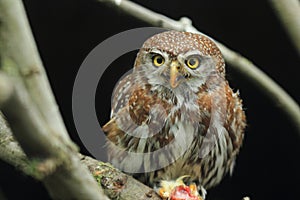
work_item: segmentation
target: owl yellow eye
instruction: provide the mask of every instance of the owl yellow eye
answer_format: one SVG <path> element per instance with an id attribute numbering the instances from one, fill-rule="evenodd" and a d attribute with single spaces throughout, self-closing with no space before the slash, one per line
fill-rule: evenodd
<path id="1" fill-rule="evenodd" d="M 154 65 L 158 67 L 164 64 L 165 60 L 164 59 L 161 55 L 156 55 L 154 56 L 153 56 L 152 60 Z"/>
<path id="2" fill-rule="evenodd" d="M 200 61 L 198 57 L 192 56 L 194 57 L 191 57 L 186 60 L 186 64 L 189 68 L 194 69 L 198 68 L 200 63 Z"/>

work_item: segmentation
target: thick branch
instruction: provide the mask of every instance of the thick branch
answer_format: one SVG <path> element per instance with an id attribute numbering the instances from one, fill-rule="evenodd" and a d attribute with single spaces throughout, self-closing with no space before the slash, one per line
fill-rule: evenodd
<path id="1" fill-rule="evenodd" d="M 26 88 L 42 117 L 51 127 L 54 133 L 59 133 L 60 137 L 68 144 L 69 137 L 60 114 L 45 71 L 41 60 L 31 31 L 23 5 L 21 0 L 0 0 L 0 49 L 2 62 L 6 65 L 13 65 L 16 69 L 24 82 Z M 4 68 L 4 70 L 11 72 L 11 69 Z"/>
<path id="2" fill-rule="evenodd" d="M 38 177 L 36 173 L 33 172 L 33 170 L 30 170 L 30 162 L 29 160 L 23 152 L 18 144 L 15 140 L 8 125 L 4 119 L 4 117 L 0 111 L 0 159 L 14 166 L 19 170 L 26 174 L 31 176 L 34 178 L 38 179 L 41 177 Z"/>
<path id="3" fill-rule="evenodd" d="M 79 155 L 81 159 L 81 163 L 88 167 L 88 168 L 97 180 L 99 184 L 104 190 L 108 197 L 112 199 L 127 200 L 160 200 L 156 193 L 150 188 L 144 185 L 130 176 L 124 174 L 110 165 L 105 163 L 100 162 L 92 158 L 87 156 Z M 9 128 L 0 113 L 0 159 L 1 159 L 14 166 L 19 170 L 28 175 L 36 179 L 40 179 L 39 175 L 36 171 L 34 166 L 38 166 L 37 163 L 39 162 L 30 161 L 23 152 L 18 144 L 13 137 Z M 83 198 L 86 199 L 87 197 Z"/>
<path id="4" fill-rule="evenodd" d="M 45 185 L 51 196 L 56 199 L 100 199 L 98 198 L 105 199 L 107 198 L 102 194 L 100 189 L 88 171 L 87 168 L 82 165 L 76 151 L 65 144 L 61 138 L 54 134 L 52 134 L 52 130 L 40 115 L 35 106 L 32 102 L 29 96 L 18 79 L 14 80 L 14 84 L 6 78 L 7 85 L 14 85 L 13 91 L 7 101 L 2 103 L 2 108 L 3 112 L 11 126 L 13 132 L 25 152 L 32 160 L 33 165 L 32 166 L 34 177 L 42 181 Z M 9 160 L 18 159 L 12 157 Z M 24 155 L 19 159 L 24 159 Z M 5 75 L 1 75 L 0 78 L 4 76 Z"/>
<path id="5" fill-rule="evenodd" d="M 269 1 L 275 12 L 281 21 L 282 25 L 284 26 L 288 33 L 290 37 L 292 42 L 295 46 L 297 49 L 299 56 L 300 54 L 300 4 L 299 0 L 269 0 Z"/>
<path id="6" fill-rule="evenodd" d="M 250 61 L 244 57 L 237 53 L 231 50 L 222 44 L 218 42 L 216 42 L 222 53 L 227 63 L 236 71 L 246 78 L 252 83 L 258 87 L 262 92 L 266 93 L 270 100 L 277 106 L 286 114 L 297 130 L 300 137 L 300 109 L 298 104 L 274 81 Z M 181 31 L 185 31 L 194 32 L 199 34 L 203 34 L 193 27 L 191 21 L 187 18 L 181 18 L 178 22 L 172 19 L 152 11 L 139 5 L 127 0 L 98 0 L 98 1 L 109 5 L 113 7 L 148 23 L 154 26 L 158 26 L 162 27 Z M 300 27 L 298 24 L 297 28 Z M 300 37 L 300 34 L 297 35 Z"/>
<path id="7" fill-rule="evenodd" d="M 147 186 L 143 185 L 143 184 L 132 177 L 124 174 L 109 164 L 98 161 L 90 157 L 86 156 L 82 156 L 82 161 L 89 169 L 94 175 L 95 177 L 104 189 L 106 194 L 111 198 L 114 199 L 116 198 L 122 200 L 160 200 L 161 198 L 157 195 L 155 191 Z"/>
<path id="8" fill-rule="evenodd" d="M 8 77 L 1 76 L 0 87 L 0 105 L 11 127 L 16 138 L 19 142 L 27 156 L 32 159 L 35 177 L 42 180 L 50 194 L 55 199 L 107 199 L 85 166 L 81 165 L 77 152 L 76 145 L 71 142 L 65 128 L 58 110 L 34 42 L 21 0 L 0 0 L 0 45 L 1 66 L 5 72 L 13 77 L 10 81 Z"/>

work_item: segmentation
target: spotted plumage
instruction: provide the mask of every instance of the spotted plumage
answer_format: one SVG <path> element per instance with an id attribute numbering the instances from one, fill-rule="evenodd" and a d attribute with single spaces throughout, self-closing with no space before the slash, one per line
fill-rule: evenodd
<path id="1" fill-rule="evenodd" d="M 119 82 L 113 93 L 111 119 L 103 128 L 107 135 L 108 156 L 111 163 L 117 167 L 133 175 L 150 186 L 155 186 L 163 180 L 175 180 L 182 176 L 187 175 L 186 182 L 193 182 L 207 189 L 218 184 L 227 172 L 232 171 L 236 157 L 242 144 L 246 119 L 238 93 L 234 93 L 225 78 L 225 63 L 219 50 L 215 43 L 206 36 L 185 32 L 169 31 L 155 35 L 147 40 L 138 53 L 132 73 L 128 75 Z"/>

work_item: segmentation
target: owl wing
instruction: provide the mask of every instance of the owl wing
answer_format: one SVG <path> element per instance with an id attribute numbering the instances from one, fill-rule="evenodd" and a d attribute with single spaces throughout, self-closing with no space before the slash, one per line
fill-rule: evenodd
<path id="1" fill-rule="evenodd" d="M 117 85 L 114 90 L 112 95 L 111 106 L 111 113 L 110 117 L 113 118 L 118 111 L 119 113 L 119 110 L 125 107 L 128 103 L 133 87 L 132 88 L 133 82 L 133 75 L 131 74 L 129 74 L 127 75 L 117 83 Z"/>
<path id="2" fill-rule="evenodd" d="M 242 103 L 239 97 L 238 93 L 234 93 L 226 80 L 220 86 L 210 89 L 205 88 L 200 91 L 198 102 L 201 112 L 201 116 L 208 116 L 201 119 L 207 129 L 205 133 L 205 137 L 201 145 L 200 156 L 202 158 L 201 165 L 202 165 L 201 172 L 203 175 L 202 184 L 207 188 L 209 188 L 220 182 L 223 177 L 228 171 L 232 172 L 236 158 L 242 143 L 246 121 L 244 112 L 242 108 Z M 208 163 L 213 159 L 213 164 Z M 214 177 L 212 178 L 203 178 L 203 177 Z"/>
<path id="3" fill-rule="evenodd" d="M 232 159 L 229 160 L 230 169 L 230 174 L 232 174 L 235 162 L 236 155 L 237 155 L 241 147 L 244 136 L 244 132 L 246 125 L 246 118 L 245 113 L 242 107 L 242 101 L 239 97 L 239 92 L 234 93 L 231 89 L 230 87 L 227 91 L 231 94 L 227 96 L 231 96 L 232 100 L 228 102 L 228 106 L 227 117 L 226 121 L 225 126 L 228 132 L 229 137 L 232 144 Z"/>
<path id="4" fill-rule="evenodd" d="M 202 118 L 202 122 L 208 129 L 208 131 L 211 126 L 212 135 L 225 134 L 228 136 L 226 141 L 227 145 L 231 146 L 232 154 L 236 155 L 242 143 L 245 128 L 246 124 L 246 117 L 242 107 L 242 101 L 239 97 L 239 93 L 234 93 L 230 87 L 227 81 L 224 81 L 220 87 L 218 87 L 212 91 L 206 88 L 200 90 L 199 95 L 198 104 L 201 111 Z"/>
<path id="5" fill-rule="evenodd" d="M 157 145 L 159 137 L 163 137 L 159 133 L 163 130 L 167 116 L 171 106 L 167 101 L 158 96 L 157 92 L 152 91 L 150 85 L 138 83 L 134 81 L 134 75 L 128 75 L 119 82 L 113 93 L 112 102 L 112 115 L 111 120 L 102 127 L 102 129 L 106 134 L 107 138 L 108 158 L 109 162 L 121 169 L 125 171 L 134 171 L 138 172 L 142 166 L 148 169 L 150 168 L 150 164 L 155 162 L 150 162 L 151 159 L 156 159 L 156 157 L 150 157 L 150 154 L 137 157 L 132 156 L 130 152 L 135 152 L 142 153 L 151 149 L 155 150 L 161 146 Z"/>
<path id="6" fill-rule="evenodd" d="M 129 115 L 128 116 L 129 101 L 132 95 L 132 91 L 134 91 L 134 87 L 133 74 L 128 74 L 123 78 L 119 81 L 114 89 L 111 99 L 111 118 L 101 129 L 106 133 L 107 139 L 106 143 L 108 150 L 108 161 L 123 170 L 128 168 L 127 163 L 123 164 L 122 163 L 128 155 L 122 150 L 129 150 L 130 146 L 134 148 L 136 147 L 137 141 L 135 138 L 128 137 L 126 133 L 129 129 L 133 131 L 134 127 Z M 138 167 L 142 163 L 136 163 Z M 116 147 L 120 147 L 121 149 L 117 148 Z"/>
<path id="7" fill-rule="evenodd" d="M 164 125 L 167 116 L 169 112 L 172 105 L 166 100 L 159 96 L 157 91 L 153 91 L 150 85 L 141 81 L 137 82 L 134 78 L 135 74 L 129 74 L 120 81 L 115 89 L 113 93 L 112 99 L 112 103 L 111 120 L 107 124 L 113 123 L 119 127 L 124 133 L 132 135 L 136 137 L 149 137 L 156 134 L 161 131 Z M 109 133 L 110 132 L 107 125 L 104 125 L 105 132 Z"/>

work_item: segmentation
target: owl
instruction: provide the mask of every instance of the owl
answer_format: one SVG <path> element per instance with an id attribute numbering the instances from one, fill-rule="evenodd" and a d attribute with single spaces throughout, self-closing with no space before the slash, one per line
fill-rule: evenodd
<path id="1" fill-rule="evenodd" d="M 114 90 L 112 97 L 111 119 L 102 128 L 107 137 L 108 158 L 110 162 L 118 168 L 132 175 L 146 184 L 155 188 L 164 199 L 181 199 L 171 195 L 176 193 L 176 186 L 188 187 L 189 191 L 195 191 L 195 187 L 204 196 L 205 190 L 217 185 L 228 172 L 232 172 L 236 158 L 243 141 L 246 118 L 238 92 L 234 93 L 225 77 L 225 63 L 220 51 L 214 42 L 206 36 L 188 32 L 168 31 L 157 34 L 146 40 L 137 55 L 132 72 L 120 80 Z"/>

